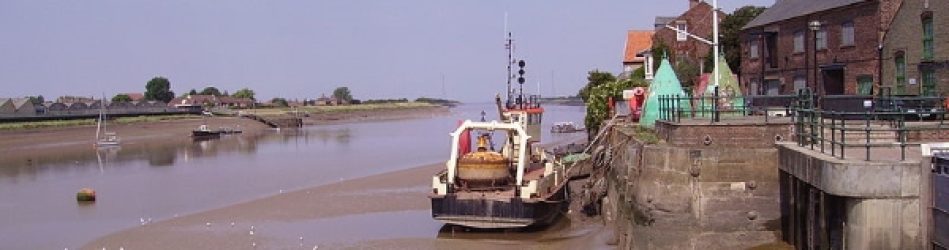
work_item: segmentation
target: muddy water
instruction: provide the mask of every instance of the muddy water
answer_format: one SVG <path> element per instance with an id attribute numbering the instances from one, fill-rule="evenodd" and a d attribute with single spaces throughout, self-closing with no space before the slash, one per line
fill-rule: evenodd
<path id="1" fill-rule="evenodd" d="M 72 150 L 47 152 L 42 161 L 30 162 L 0 162 L 0 238 L 0 249 L 52 249 L 75 248 L 95 238 L 149 221 L 161 220 L 273 195 L 278 193 L 444 161 L 447 156 L 448 134 L 459 119 L 479 120 L 482 109 L 488 112 L 488 120 L 496 116 L 490 105 L 466 105 L 454 109 L 451 115 L 421 119 L 308 127 L 298 130 L 266 131 L 262 133 L 225 136 L 221 139 L 201 141 L 155 140 L 104 150 L 95 150 L 83 144 Z M 337 224 L 370 224 L 374 221 L 397 221 L 417 226 L 388 230 L 381 226 L 379 236 L 388 234 L 437 237 L 441 225 L 433 223 L 425 210 L 403 213 L 384 213 L 365 216 L 341 217 L 314 223 L 298 223 L 303 227 L 334 232 Z M 546 107 L 544 141 L 558 140 L 548 133 L 550 124 L 560 121 L 582 122 L 583 107 Z M 76 204 L 74 192 L 83 187 L 95 187 L 99 197 L 95 204 Z"/>

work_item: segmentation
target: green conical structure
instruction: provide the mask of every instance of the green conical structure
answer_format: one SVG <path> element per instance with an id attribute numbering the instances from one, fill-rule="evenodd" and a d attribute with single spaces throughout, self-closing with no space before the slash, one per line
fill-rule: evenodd
<path id="1" fill-rule="evenodd" d="M 680 82 L 666 57 L 663 57 L 659 67 L 655 74 L 654 80 L 649 87 L 647 98 L 645 102 L 640 120 L 640 126 L 651 128 L 655 127 L 655 121 L 660 118 L 660 96 L 668 96 L 677 95 L 683 98 L 687 97 Z M 679 108 L 688 114 L 692 110 L 690 102 L 686 98 L 679 101 Z"/>
<path id="2" fill-rule="evenodd" d="M 741 90 L 737 79 L 728 65 L 725 59 L 723 55 L 719 57 L 719 67 L 715 69 L 719 74 L 718 80 L 719 82 L 719 95 L 718 102 L 720 111 L 738 110 L 742 107 L 744 102 Z M 715 90 L 714 80 L 710 80 L 703 95 L 710 97 L 714 96 Z M 711 103 L 707 101 L 703 110 L 711 110 Z M 714 70 L 710 78 L 710 79 L 714 78 Z"/>

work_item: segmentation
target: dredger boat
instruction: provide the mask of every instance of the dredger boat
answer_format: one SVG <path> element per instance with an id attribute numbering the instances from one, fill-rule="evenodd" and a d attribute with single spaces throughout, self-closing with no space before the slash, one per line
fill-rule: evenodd
<path id="1" fill-rule="evenodd" d="M 495 98 L 501 121 L 463 121 L 452 134 L 451 153 L 445 169 L 432 177 L 433 190 L 430 196 L 433 219 L 444 223 L 474 228 L 515 228 L 551 224 L 567 207 L 565 168 L 555 165 L 553 157 L 547 155 L 539 145 L 541 134 L 541 124 L 544 110 L 539 103 L 539 96 L 532 96 L 525 100 L 523 90 L 513 102 L 509 91 L 507 104 L 502 105 L 500 96 Z M 505 134 L 504 145 L 499 151 L 493 151 L 492 136 L 496 130 Z M 473 134 L 476 142 L 477 150 L 470 150 Z M 522 60 L 520 66 L 525 66 Z"/>

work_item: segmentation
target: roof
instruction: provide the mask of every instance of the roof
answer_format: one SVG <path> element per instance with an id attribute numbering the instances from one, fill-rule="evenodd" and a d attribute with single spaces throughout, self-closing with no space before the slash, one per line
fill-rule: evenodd
<path id="1" fill-rule="evenodd" d="M 746 29 L 765 25 L 797 17 L 841 7 L 867 1 L 869 0 L 822 0 L 818 1 L 814 0 L 780 0 L 767 9 L 756 18 L 745 25 L 742 29 Z"/>
<path id="2" fill-rule="evenodd" d="M 655 19 L 654 24 L 657 29 L 660 29 L 666 25 L 674 21 L 679 17 L 677 16 L 656 16 Z"/>
<path id="3" fill-rule="evenodd" d="M 19 110 L 20 109 L 24 106 L 28 104 L 32 107 L 32 101 L 28 98 L 13 98 L 11 100 L 15 108 L 15 109 Z"/>
<path id="4" fill-rule="evenodd" d="M 654 80 L 649 86 L 647 98 L 645 102 L 640 120 L 640 125 L 646 127 L 653 128 L 657 119 L 658 121 L 660 112 L 659 105 L 659 97 L 663 95 L 671 95 L 686 96 L 681 84 L 667 57 L 663 57 L 659 67 L 656 71 Z M 687 100 L 680 100 L 679 106 L 687 110 L 691 110 L 691 103 Z"/>
<path id="5" fill-rule="evenodd" d="M 655 31 L 628 31 L 626 41 L 625 54 L 623 62 L 625 63 L 632 62 L 643 62 L 643 58 L 637 55 L 644 51 L 649 50 L 652 46 L 652 38 Z"/>
<path id="6" fill-rule="evenodd" d="M 144 94 L 142 93 L 122 93 L 129 96 L 132 101 L 142 101 L 144 98 Z"/>

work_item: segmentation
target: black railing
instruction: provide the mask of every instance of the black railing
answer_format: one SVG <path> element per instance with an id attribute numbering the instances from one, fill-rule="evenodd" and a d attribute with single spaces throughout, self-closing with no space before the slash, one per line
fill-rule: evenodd
<path id="1" fill-rule="evenodd" d="M 712 95 L 694 96 L 670 95 L 661 95 L 659 99 L 659 120 L 679 122 L 684 118 L 689 119 L 702 120 L 707 119 L 711 122 L 719 122 L 723 120 L 743 119 L 749 116 L 763 117 L 765 122 L 771 122 L 772 117 L 779 116 L 792 116 L 794 113 L 792 108 L 799 97 L 795 95 L 761 96 L 725 97 Z"/>
<path id="2" fill-rule="evenodd" d="M 945 97 L 878 95 L 880 96 L 848 95 L 822 96 L 814 95 L 809 89 L 803 89 L 796 95 L 764 96 L 748 96 L 736 98 L 723 98 L 719 96 L 694 96 L 668 95 L 659 96 L 659 120 L 680 123 L 682 119 L 703 120 L 707 119 L 713 123 L 731 119 L 749 119 L 749 117 L 762 117 L 766 123 L 774 121 L 774 116 L 792 117 L 792 120 L 783 119 L 778 122 L 793 122 L 795 139 L 800 147 L 807 147 L 843 159 L 847 148 L 863 148 L 866 161 L 870 159 L 872 148 L 900 147 L 900 160 L 906 160 L 906 148 L 917 144 L 907 142 L 907 135 L 911 132 L 942 130 L 949 130 L 949 124 L 944 123 L 948 112 Z M 926 120 L 933 121 L 928 123 L 906 123 Z"/>
<path id="3" fill-rule="evenodd" d="M 906 147 L 914 144 L 907 141 L 907 134 L 914 131 L 945 130 L 949 128 L 944 122 L 947 111 L 942 101 L 943 97 L 874 96 L 825 96 L 817 98 L 808 90 L 801 90 L 795 108 L 795 135 L 798 145 L 827 153 L 827 145 L 832 156 L 845 159 L 847 147 L 864 148 L 864 160 L 871 160 L 871 148 L 900 148 L 900 160 L 906 160 Z M 907 121 L 920 120 L 924 119 L 938 120 L 938 122 L 928 126 L 922 125 L 908 126 Z M 848 139 L 860 141 L 848 142 Z"/>

